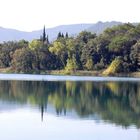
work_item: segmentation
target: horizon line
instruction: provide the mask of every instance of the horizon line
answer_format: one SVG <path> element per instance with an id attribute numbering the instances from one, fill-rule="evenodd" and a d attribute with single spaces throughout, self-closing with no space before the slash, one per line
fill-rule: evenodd
<path id="1" fill-rule="evenodd" d="M 45 25 L 46 30 L 59 27 L 60 26 L 64 26 L 77 25 L 87 25 L 85 24 L 89 25 L 87 24 L 91 25 L 89 24 L 93 25 L 102 22 L 100 23 L 114 22 L 119 22 L 124 24 L 125 23 L 139 23 L 137 22 L 126 22 L 111 20 L 113 21 L 99 21 L 91 23 L 90 22 L 88 23 L 76 23 L 62 24 L 58 25 L 46 28 L 47 27 L 45 24 L 42 25 L 42 29 L 35 29 L 30 31 L 28 30 L 17 29 L 10 27 L 8 27 L 0 26 L 0 28 L 7 29 L 11 30 L 9 29 L 23 32 L 30 32 L 28 33 L 32 32 L 42 30 L 44 26 Z"/>

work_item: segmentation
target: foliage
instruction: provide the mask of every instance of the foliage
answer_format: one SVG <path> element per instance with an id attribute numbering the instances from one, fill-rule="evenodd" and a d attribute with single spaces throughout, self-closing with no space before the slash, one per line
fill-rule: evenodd
<path id="1" fill-rule="evenodd" d="M 27 48 L 21 48 L 23 49 L 19 49 L 14 52 L 12 62 L 12 69 L 13 69 L 17 72 L 23 72 L 28 73 L 33 71 L 33 65 L 35 58 L 34 53 L 33 55 L 32 51 Z"/>
<path id="2" fill-rule="evenodd" d="M 0 67 L 3 68 L 10 67 L 11 66 L 12 56 L 16 49 L 24 48 L 28 47 L 28 42 L 24 40 L 21 40 L 18 42 L 11 41 L 5 42 L 2 44 L 0 44 Z"/>
<path id="3" fill-rule="evenodd" d="M 67 61 L 68 55 L 67 49 L 65 45 L 65 40 L 57 40 L 53 42 L 52 46 L 50 46 L 49 51 L 54 54 L 60 59 L 63 66 L 64 68 L 65 66 Z"/>
<path id="4" fill-rule="evenodd" d="M 140 67 L 140 40 L 132 47 L 130 55 L 130 58 L 132 62 L 132 70 L 130 71 L 138 71 Z"/>
<path id="5" fill-rule="evenodd" d="M 90 59 L 88 59 L 85 66 L 86 66 L 87 70 L 93 70 L 93 61 L 90 57 Z"/>
<path id="6" fill-rule="evenodd" d="M 76 60 L 76 59 L 73 55 L 72 59 L 68 58 L 70 59 L 67 59 L 67 64 L 65 68 L 65 70 L 69 72 L 70 71 L 76 71 L 78 69 L 77 65 L 78 67 Z"/>
<path id="7" fill-rule="evenodd" d="M 102 73 L 106 75 L 114 74 L 118 72 L 120 72 L 121 68 L 121 64 L 122 62 L 120 58 L 115 58 L 114 62 L 113 60 L 112 62 L 108 68 Z"/>
<path id="8" fill-rule="evenodd" d="M 130 72 L 139 71 L 140 63 L 140 55 L 139 57 L 140 51 L 140 24 L 136 26 L 129 23 L 120 25 L 110 28 L 106 29 L 103 33 L 97 36 L 93 33 L 85 31 L 80 32 L 76 37 L 71 37 L 66 32 L 64 36 L 64 34 L 60 32 L 58 34 L 57 39 L 50 43 L 49 44 L 48 37 L 46 37 L 45 27 L 44 26 L 42 37 L 39 39 L 35 39 L 28 43 L 27 41 L 23 40 L 16 42 L 12 41 L 0 43 L 0 68 L 6 68 L 11 67 L 15 69 L 13 70 L 26 72 L 31 71 L 38 71 L 44 70 L 42 71 L 49 70 L 64 70 L 68 71 L 83 70 L 105 70 L 108 66 L 108 71 L 112 73 L 117 72 L 116 68 L 112 68 L 115 64 L 116 66 L 119 58 L 121 58 L 121 72 Z M 30 67 L 23 66 L 23 61 L 27 66 L 30 60 L 31 63 Z M 31 53 L 31 57 L 27 56 Z M 22 62 L 18 62 L 19 59 Z M 27 59 L 27 61 L 22 59 Z"/>
<path id="9" fill-rule="evenodd" d="M 36 40 L 32 40 L 29 44 L 29 48 L 32 50 L 36 50 L 34 49 L 41 48 L 43 46 L 43 42 L 39 40 L 35 39 Z"/>

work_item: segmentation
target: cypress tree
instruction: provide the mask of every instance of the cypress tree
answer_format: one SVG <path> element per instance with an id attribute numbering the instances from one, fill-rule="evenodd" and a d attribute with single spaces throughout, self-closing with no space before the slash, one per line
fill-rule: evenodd
<path id="1" fill-rule="evenodd" d="M 68 32 L 66 32 L 65 38 L 66 38 L 70 37 L 68 36 Z"/>
<path id="2" fill-rule="evenodd" d="M 64 34 L 62 32 L 61 37 L 64 38 Z"/>
<path id="3" fill-rule="evenodd" d="M 44 26 L 43 30 L 43 34 L 42 39 L 43 43 L 46 41 L 46 37 L 45 26 Z"/>
<path id="4" fill-rule="evenodd" d="M 49 39 L 48 34 L 46 40 L 47 44 L 49 44 Z"/>
<path id="5" fill-rule="evenodd" d="M 57 40 L 58 39 L 62 37 L 61 32 L 59 32 L 57 36 Z"/>

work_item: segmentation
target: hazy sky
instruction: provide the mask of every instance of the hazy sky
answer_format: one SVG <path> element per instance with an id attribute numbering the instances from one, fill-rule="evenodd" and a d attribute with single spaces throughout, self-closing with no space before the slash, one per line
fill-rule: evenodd
<path id="1" fill-rule="evenodd" d="M 21 30 L 30 31 L 40 29 L 42 28 L 45 23 L 46 27 L 46 28 L 53 27 L 59 25 L 69 24 L 82 23 L 94 23 L 98 21 L 113 21 L 111 20 L 126 22 L 140 22 L 140 0 L 0 0 L 0 26 L 4 27 L 17 29 Z"/>

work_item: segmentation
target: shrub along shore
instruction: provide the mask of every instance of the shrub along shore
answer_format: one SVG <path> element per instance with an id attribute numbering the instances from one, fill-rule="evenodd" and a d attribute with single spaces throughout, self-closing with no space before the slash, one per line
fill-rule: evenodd
<path id="1" fill-rule="evenodd" d="M 64 70 L 49 70 L 45 71 L 40 71 L 38 74 L 37 72 L 29 73 L 19 72 L 19 74 L 35 74 L 50 75 L 70 75 L 74 76 L 72 75 L 79 76 L 91 76 L 104 77 L 108 76 L 117 77 L 129 77 L 140 78 L 140 72 L 136 72 L 122 73 L 107 74 L 103 74 L 105 73 L 103 72 L 107 70 L 93 71 L 82 70 L 70 71 L 68 72 Z M 11 74 L 18 73 L 12 70 L 10 69 L 12 68 L 6 68 L 4 69 L 0 69 L 0 73 L 5 74 Z"/>

